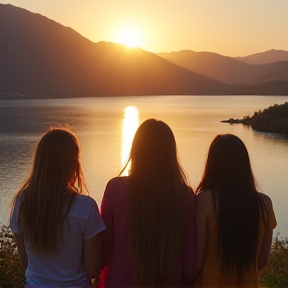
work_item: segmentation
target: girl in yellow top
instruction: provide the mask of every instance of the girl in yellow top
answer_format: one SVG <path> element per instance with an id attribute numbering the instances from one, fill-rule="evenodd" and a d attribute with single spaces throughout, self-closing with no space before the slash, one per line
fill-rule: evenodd
<path id="1" fill-rule="evenodd" d="M 201 181 L 196 191 L 196 220 L 197 254 L 197 266 L 200 271 L 195 282 L 195 287 L 246 287 L 259 287 L 259 281 L 258 272 L 266 266 L 268 262 L 272 238 L 272 231 L 277 226 L 270 198 L 256 190 L 256 188 L 247 150 L 243 142 L 237 137 L 230 134 L 216 136 L 209 149 L 206 165 Z"/>

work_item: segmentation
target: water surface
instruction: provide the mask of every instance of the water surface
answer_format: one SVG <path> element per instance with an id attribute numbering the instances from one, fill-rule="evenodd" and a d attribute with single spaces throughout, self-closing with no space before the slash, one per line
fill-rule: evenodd
<path id="1" fill-rule="evenodd" d="M 221 123 L 222 119 L 239 118 L 248 115 L 252 116 L 254 112 L 272 105 L 288 102 L 288 96 L 150 96 L 148 97 L 110 97 L 46 100 L 0 100 L 0 223 L 7 223 L 9 215 L 9 205 L 14 194 L 29 173 L 34 149 L 41 134 L 51 126 L 68 126 L 78 135 L 82 148 L 82 160 L 86 181 L 92 197 L 100 204 L 106 183 L 119 172 L 129 150 L 129 144 L 133 133 L 139 124 L 148 118 L 155 118 L 165 121 L 172 129 L 176 138 L 180 160 L 188 176 L 191 185 L 195 188 L 200 180 L 203 169 L 208 148 L 215 135 L 219 133 L 232 133 L 241 138 L 247 147 L 251 158 L 252 167 L 260 190 L 271 197 L 278 222 L 275 232 L 288 237 L 287 209 L 288 199 L 288 139 L 280 135 L 257 132 L 246 126 Z M 129 105 L 136 108 L 137 113 L 133 116 L 125 114 L 125 110 Z"/>

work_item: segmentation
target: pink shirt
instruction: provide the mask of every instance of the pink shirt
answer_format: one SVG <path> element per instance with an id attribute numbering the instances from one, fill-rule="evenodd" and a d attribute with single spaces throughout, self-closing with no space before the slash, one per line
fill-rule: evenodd
<path id="1" fill-rule="evenodd" d="M 101 214 L 107 228 L 101 235 L 101 252 L 103 268 L 100 279 L 100 287 L 134 287 L 132 280 L 132 261 L 129 255 L 128 238 L 128 226 L 127 185 L 130 177 L 117 177 L 108 182 L 103 198 L 101 208 Z M 179 287 L 184 287 L 184 285 L 191 285 L 193 281 L 193 273 L 195 269 L 196 257 L 196 243 L 195 234 L 194 211 L 194 195 L 192 191 L 187 189 L 188 199 L 186 207 L 188 216 L 187 226 L 186 243 L 181 257 L 179 257 L 179 263 L 175 263 L 175 277 L 170 286 Z"/>

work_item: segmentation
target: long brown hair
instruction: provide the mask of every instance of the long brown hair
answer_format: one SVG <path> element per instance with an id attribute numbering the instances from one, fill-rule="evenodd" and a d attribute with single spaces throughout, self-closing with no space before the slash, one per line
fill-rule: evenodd
<path id="1" fill-rule="evenodd" d="M 131 167 L 129 175 L 128 195 L 129 219 L 129 244 L 131 256 L 133 261 L 134 277 L 134 282 L 135 286 L 165 286 L 168 282 L 173 270 L 177 257 L 180 257 L 184 241 L 186 229 L 186 213 L 185 204 L 188 191 L 186 178 L 177 158 L 176 144 L 174 136 L 168 125 L 163 122 L 153 119 L 149 119 L 140 125 L 134 137 L 130 154 Z"/>
<path id="2" fill-rule="evenodd" d="M 204 172 L 200 183 L 196 190 L 197 195 L 203 191 L 208 190 L 212 191 L 217 218 L 218 226 L 218 257 L 220 257 L 220 264 L 222 279 L 222 283 L 225 283 L 225 277 L 231 273 L 236 273 L 237 277 L 237 285 L 240 286 L 244 273 L 248 271 L 253 271 L 256 267 L 257 250 L 260 215 L 262 211 L 262 205 L 256 187 L 250 163 L 248 152 L 243 142 L 236 135 L 226 134 L 224 135 L 217 135 L 210 146 Z"/>
<path id="3" fill-rule="evenodd" d="M 77 194 L 82 194 L 83 187 L 87 190 L 83 180 L 82 170 L 79 159 L 80 146 L 77 138 L 70 130 L 63 128 L 50 128 L 43 136 L 38 144 L 34 158 L 33 166 L 30 175 L 13 199 L 13 208 L 18 198 L 19 203 L 18 220 L 20 230 L 29 249 L 38 253 L 50 253 L 57 248 L 57 242 L 62 233 L 62 224 L 70 209 L 74 201 Z"/>

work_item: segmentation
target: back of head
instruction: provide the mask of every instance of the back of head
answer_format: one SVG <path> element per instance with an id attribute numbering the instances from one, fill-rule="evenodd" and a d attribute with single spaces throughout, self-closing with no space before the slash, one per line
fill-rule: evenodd
<path id="1" fill-rule="evenodd" d="M 53 187 L 62 185 L 64 189 L 68 187 L 73 189 L 75 182 L 70 181 L 77 177 L 80 182 L 79 188 L 81 188 L 81 171 L 79 159 L 80 147 L 78 140 L 72 132 L 63 128 L 51 128 L 44 134 L 39 143 L 35 154 L 34 165 L 31 177 L 31 184 L 39 185 L 40 184 L 46 187 L 51 187 L 51 193 L 55 193 L 57 198 L 56 192 L 54 192 Z"/>
<path id="2" fill-rule="evenodd" d="M 221 189 L 229 186 L 242 188 L 246 191 L 251 191 L 256 189 L 250 163 L 248 152 L 243 142 L 237 136 L 230 134 L 226 134 L 222 135 L 217 135 L 212 142 L 209 149 L 205 170 L 202 181 L 204 181 L 203 185 L 207 185 L 210 187 L 202 187 L 205 189 L 217 188 Z"/>
<path id="3" fill-rule="evenodd" d="M 159 177 L 162 178 L 168 174 L 174 173 L 179 167 L 177 157 L 176 144 L 174 136 L 169 126 L 163 122 L 153 119 L 149 119 L 141 124 L 136 133 L 132 144 L 131 155 L 131 176 L 138 175 L 142 175 L 152 174 L 155 178 Z"/>
<path id="4" fill-rule="evenodd" d="M 23 236 L 30 250 L 41 253 L 49 253 L 56 249 L 58 236 L 61 236 L 61 228 L 62 221 L 68 213 L 73 203 L 76 193 L 82 193 L 82 178 L 82 172 L 79 159 L 80 146 L 77 138 L 72 132 L 67 129 L 61 128 L 50 128 L 43 136 L 39 142 L 35 153 L 33 167 L 29 177 L 15 197 L 14 203 L 19 196 L 21 197 L 18 220 Z"/>
<path id="5" fill-rule="evenodd" d="M 259 216 L 260 206 L 259 197 L 256 189 L 253 175 L 247 150 L 243 142 L 234 134 L 216 135 L 210 146 L 206 164 L 202 179 L 197 189 L 197 193 L 206 190 L 210 190 L 214 196 L 218 226 L 218 249 L 223 280 L 229 274 L 237 272 L 237 284 L 240 285 L 244 272 L 256 266 L 256 259 L 259 225 Z"/>
<path id="6" fill-rule="evenodd" d="M 180 255 L 183 244 L 186 228 L 185 224 L 186 219 L 185 198 L 187 195 L 187 185 L 186 179 L 177 159 L 177 154 L 175 138 L 169 126 L 163 122 L 153 119 L 149 119 L 140 125 L 135 135 L 132 146 L 130 155 L 131 165 L 130 178 L 128 190 L 129 218 L 129 230 L 130 248 L 131 256 L 134 262 L 134 277 L 135 285 L 152 286 L 159 286 L 167 284 L 169 276 L 171 277 L 171 268 L 175 262 L 176 257 Z"/>

